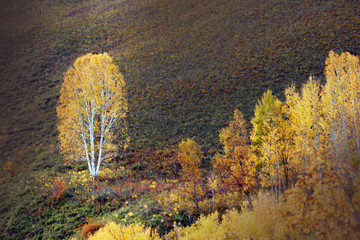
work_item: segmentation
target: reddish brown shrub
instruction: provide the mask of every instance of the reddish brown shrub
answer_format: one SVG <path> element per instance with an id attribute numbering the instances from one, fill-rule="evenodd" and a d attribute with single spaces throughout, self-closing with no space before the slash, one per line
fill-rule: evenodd
<path id="1" fill-rule="evenodd" d="M 75 230 L 81 229 L 81 233 L 80 231 L 81 236 L 85 238 L 86 239 L 91 235 L 93 235 L 101 226 L 101 225 L 97 223 L 91 218 L 86 218 L 85 220 L 85 224 L 80 224 L 78 228 Z"/>
<path id="2" fill-rule="evenodd" d="M 8 161 L 2 166 L 2 170 L 5 172 L 9 172 L 13 178 L 13 175 L 14 177 L 16 170 L 17 172 L 17 166 L 14 162 L 10 161 Z"/>
<path id="3" fill-rule="evenodd" d="M 50 195 L 51 202 L 51 207 L 53 207 L 54 202 L 60 199 L 64 196 L 67 189 L 67 188 L 64 183 L 63 180 L 58 180 L 60 179 L 56 180 L 53 186 L 53 194 Z"/>

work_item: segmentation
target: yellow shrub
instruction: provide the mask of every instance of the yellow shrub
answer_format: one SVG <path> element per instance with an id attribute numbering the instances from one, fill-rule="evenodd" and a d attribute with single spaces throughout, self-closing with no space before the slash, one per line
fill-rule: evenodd
<path id="1" fill-rule="evenodd" d="M 180 240 L 192 239 L 196 240 L 209 239 L 224 239 L 226 238 L 223 238 L 224 234 L 219 227 L 219 221 L 218 214 L 217 212 L 205 217 L 206 216 L 201 216 L 199 220 L 194 224 L 188 227 L 184 228 L 179 228 L 179 231 L 181 236 Z"/>
<path id="2" fill-rule="evenodd" d="M 89 182 L 93 182 L 94 179 L 91 178 L 88 170 L 83 170 L 81 171 L 72 171 L 68 173 L 68 177 L 70 178 L 69 182 L 70 186 L 75 187 L 79 185 L 87 186 Z M 124 168 L 114 169 L 103 167 L 99 172 L 98 180 L 107 180 L 116 178 L 116 177 L 124 175 Z"/>
<path id="3" fill-rule="evenodd" d="M 194 203 L 192 192 L 189 192 L 189 188 L 186 182 L 183 184 L 178 186 L 177 188 L 162 192 L 156 196 L 156 201 L 157 201 L 159 205 L 163 206 L 164 208 L 171 209 L 176 208 L 185 210 L 190 211 L 194 211 L 196 208 L 195 201 Z M 199 195 L 203 195 L 203 193 L 199 186 L 197 186 L 198 191 Z"/>
<path id="4" fill-rule="evenodd" d="M 69 185 L 72 187 L 77 187 L 78 185 L 82 185 L 84 186 L 88 184 L 88 182 L 92 180 L 90 177 L 90 175 L 88 170 L 84 170 L 79 172 L 73 171 L 68 173 L 70 178 L 69 181 Z"/>
<path id="5" fill-rule="evenodd" d="M 98 231 L 92 236 L 88 239 L 93 240 L 101 239 L 112 240 L 160 240 L 160 239 L 159 235 L 155 232 L 151 232 L 151 228 L 147 228 L 140 224 L 137 224 L 125 226 L 111 222 L 105 226 Z"/>
<path id="6" fill-rule="evenodd" d="M 215 193 L 214 198 L 210 198 L 206 199 L 199 203 L 200 209 L 204 212 L 212 212 L 215 210 L 221 212 L 227 209 L 238 208 L 241 206 L 241 202 L 242 198 L 241 194 L 238 192 L 228 192 L 224 193 Z"/>
<path id="7" fill-rule="evenodd" d="M 344 184 L 334 170 L 329 169 L 325 166 L 322 166 L 322 175 L 318 169 L 310 169 L 305 178 L 300 178 L 297 185 L 287 191 L 277 199 L 268 193 L 267 194 L 259 193 L 257 197 L 253 200 L 253 209 L 243 206 L 241 214 L 234 210 L 228 212 L 222 216 L 222 220 L 220 223 L 217 212 L 207 217 L 202 216 L 196 223 L 189 227 L 179 228 L 177 232 L 181 235 L 181 240 L 204 239 L 299 239 L 359 239 L 360 235 L 359 226 L 359 222 L 357 214 L 359 207 L 360 195 L 358 186 L 360 181 L 357 175 L 353 177 L 350 191 L 342 188 Z M 172 238 L 176 239 L 175 234 L 171 234 L 168 238 Z"/>
<path id="8" fill-rule="evenodd" d="M 306 173 L 306 176 L 300 178 L 294 187 L 285 192 L 286 196 L 286 200 L 283 204 L 279 215 L 286 226 L 287 231 L 292 230 L 298 240 L 301 235 L 303 239 L 360 239 L 358 210 L 360 205 L 358 187 L 353 184 L 359 184 L 359 177 L 355 176 L 351 179 L 342 178 L 336 169 L 331 168 L 326 165 L 312 166 Z"/>
<path id="9" fill-rule="evenodd" d="M 281 199 L 277 200 L 274 195 L 272 195 L 269 193 L 262 193 L 260 192 L 253 202 L 253 209 L 245 208 L 244 206 L 244 210 L 241 214 L 239 220 L 235 220 L 239 226 L 239 230 L 243 235 L 247 239 L 288 239 L 286 234 L 288 233 L 279 217 L 279 212 Z M 228 221 L 228 224 L 231 224 L 231 221 Z M 227 221 L 225 217 L 224 222 Z"/>
<path id="10" fill-rule="evenodd" d="M 206 217 L 202 216 L 196 223 L 191 226 L 183 228 L 179 228 L 179 232 L 181 235 L 181 240 L 214 239 L 220 240 L 223 239 L 235 240 L 240 239 L 287 239 L 287 234 L 286 236 L 284 226 L 278 219 L 278 205 L 276 199 L 268 194 L 260 194 L 253 202 L 253 211 L 245 207 L 241 213 L 235 210 L 231 210 L 222 216 L 223 221 L 219 222 L 219 217 L 217 212 Z"/>

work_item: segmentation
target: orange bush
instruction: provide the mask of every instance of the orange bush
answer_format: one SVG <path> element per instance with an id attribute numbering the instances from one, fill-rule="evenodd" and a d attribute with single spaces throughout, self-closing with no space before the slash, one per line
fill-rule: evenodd
<path id="1" fill-rule="evenodd" d="M 64 181 L 57 179 L 59 180 L 56 180 L 53 186 L 53 194 L 50 195 L 51 202 L 51 207 L 53 207 L 54 202 L 60 199 L 65 195 L 65 190 L 66 192 L 67 188 L 64 183 Z"/>
<path id="2" fill-rule="evenodd" d="M 101 225 L 95 222 L 94 221 L 94 220 L 90 218 L 86 218 L 85 221 L 86 223 L 82 225 L 83 224 L 80 224 L 78 229 L 81 228 L 81 236 L 85 238 L 87 238 L 94 234 L 99 228 L 100 230 Z"/>

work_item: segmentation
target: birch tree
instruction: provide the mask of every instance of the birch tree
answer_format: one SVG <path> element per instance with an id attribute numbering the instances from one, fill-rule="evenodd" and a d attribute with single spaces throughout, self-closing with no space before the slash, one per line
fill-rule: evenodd
<path id="1" fill-rule="evenodd" d="M 325 73 L 327 82 L 324 89 L 323 100 L 326 114 L 327 126 L 329 129 L 330 139 L 333 149 L 336 149 L 334 155 L 334 159 L 340 160 L 340 167 L 343 168 L 353 155 L 360 156 L 360 129 L 359 125 L 360 121 L 360 63 L 359 58 L 348 53 L 343 53 L 339 55 L 331 51 L 326 61 Z"/>
<path id="2" fill-rule="evenodd" d="M 308 81 L 302 86 L 300 93 L 296 92 L 294 87 L 290 87 L 285 91 L 286 99 L 286 104 L 288 107 L 289 120 L 294 130 L 294 138 L 295 148 L 293 154 L 296 160 L 296 164 L 300 172 L 304 172 L 308 168 L 313 160 L 316 165 L 316 158 L 310 158 L 310 156 L 319 156 L 326 151 L 326 140 L 324 130 L 323 108 L 320 100 L 321 91 L 320 82 L 313 78 L 311 76 Z"/>
<path id="3" fill-rule="evenodd" d="M 118 153 L 119 147 L 126 147 L 126 141 L 124 140 L 119 143 L 114 143 L 121 138 L 125 139 L 126 130 L 126 126 L 125 122 L 127 110 L 127 104 L 124 79 L 110 56 L 106 53 L 102 54 L 87 54 L 77 59 L 69 70 L 65 73 L 57 109 L 59 138 L 60 138 L 60 150 L 67 160 L 86 161 L 90 173 L 92 177 L 98 176 L 101 163 L 115 157 Z"/>

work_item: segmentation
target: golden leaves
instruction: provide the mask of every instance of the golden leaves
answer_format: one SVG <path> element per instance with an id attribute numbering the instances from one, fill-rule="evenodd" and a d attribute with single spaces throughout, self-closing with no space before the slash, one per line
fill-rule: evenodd
<path id="1" fill-rule="evenodd" d="M 91 235 L 89 239 L 107 239 L 111 240 L 114 239 L 128 240 L 132 239 L 147 240 L 160 240 L 160 238 L 156 231 L 155 231 L 150 228 L 140 224 L 136 224 L 127 226 L 123 226 L 114 222 L 110 222 L 102 228 L 92 236 Z"/>
<path id="2" fill-rule="evenodd" d="M 214 168 L 222 182 L 224 187 L 228 189 L 234 187 L 235 187 L 237 191 L 248 196 L 256 187 L 256 170 L 255 165 L 250 158 L 250 148 L 247 144 L 248 138 L 247 125 L 241 112 L 237 108 L 234 112 L 234 119 L 230 122 L 228 127 L 222 129 L 219 135 L 221 143 L 224 145 L 225 155 L 216 155 L 213 164 Z"/>
<path id="3" fill-rule="evenodd" d="M 201 152 L 200 147 L 194 140 L 188 139 L 187 140 L 183 140 L 179 145 L 180 150 L 178 153 L 178 158 L 181 165 L 183 169 L 183 174 L 189 179 L 197 175 L 198 175 L 199 171 L 200 160 Z"/>
<path id="4" fill-rule="evenodd" d="M 61 152 L 71 160 L 87 160 L 90 172 L 94 175 L 98 175 L 98 168 L 95 163 L 96 158 L 99 166 L 102 160 L 107 160 L 113 157 L 112 153 L 115 152 L 119 145 L 115 145 L 114 141 L 118 134 L 124 135 L 126 131 L 125 119 L 128 108 L 126 97 L 125 84 L 123 77 L 114 63 L 112 59 L 106 52 L 102 54 L 87 54 L 75 60 L 73 67 L 68 70 L 65 74 L 58 106 L 57 108 L 59 136 L 61 144 Z M 123 144 L 126 146 L 128 141 L 124 140 Z"/>

